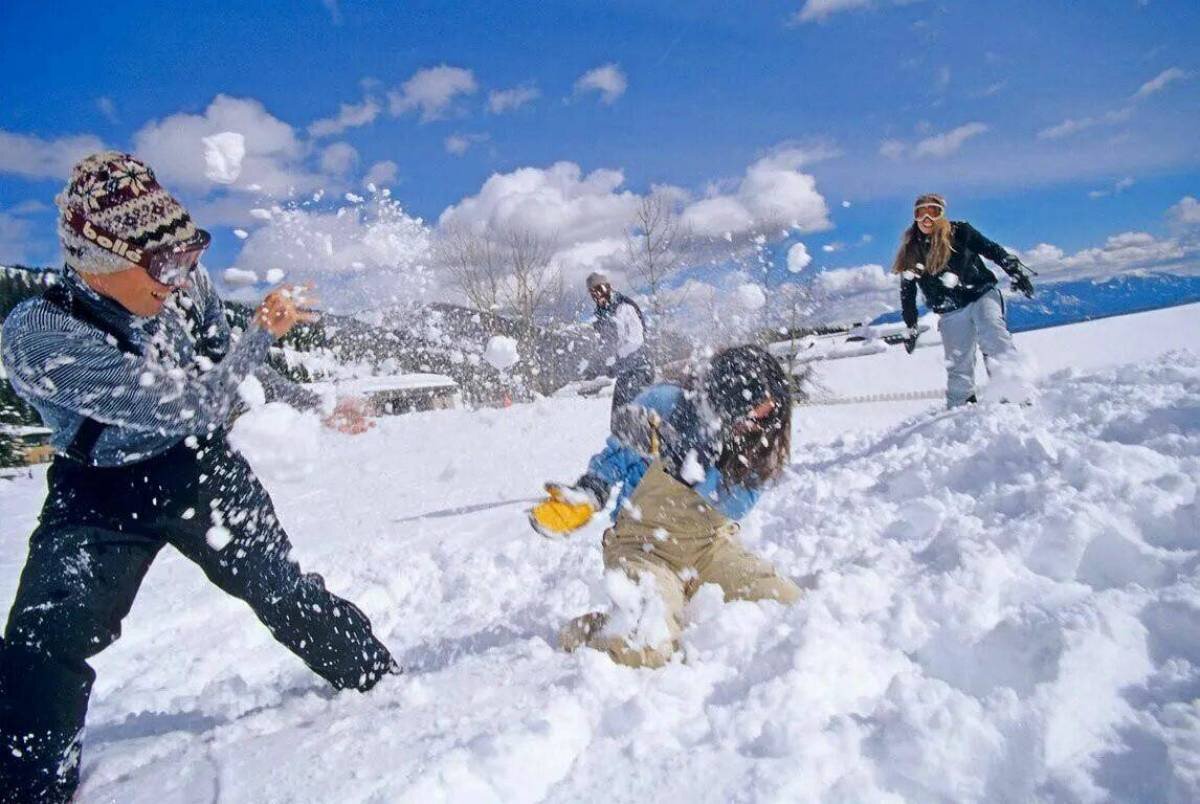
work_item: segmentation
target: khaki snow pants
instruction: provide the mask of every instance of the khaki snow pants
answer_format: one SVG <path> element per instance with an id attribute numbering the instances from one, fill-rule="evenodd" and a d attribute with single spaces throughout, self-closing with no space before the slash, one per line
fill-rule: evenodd
<path id="1" fill-rule="evenodd" d="M 684 605 L 705 582 L 721 586 L 726 600 L 775 600 L 792 605 L 802 595 L 799 585 L 779 575 L 771 564 L 750 553 L 736 541 L 738 525 L 716 510 L 692 489 L 667 474 L 659 460 L 652 463 L 614 525 L 603 537 L 603 558 L 607 569 L 621 569 L 635 581 L 649 574 L 654 580 L 663 600 L 669 640 L 657 645 L 633 645 L 624 637 L 601 634 L 606 618 L 599 611 L 574 619 L 564 629 L 561 636 L 562 646 L 570 651 L 584 644 L 608 653 L 616 662 L 634 667 L 662 667 L 678 647 Z"/>

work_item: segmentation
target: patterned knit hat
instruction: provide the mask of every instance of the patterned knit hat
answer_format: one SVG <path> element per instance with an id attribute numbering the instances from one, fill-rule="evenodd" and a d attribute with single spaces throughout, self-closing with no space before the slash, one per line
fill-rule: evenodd
<path id="1" fill-rule="evenodd" d="M 79 272 L 98 274 L 116 273 L 131 268 L 131 262 L 98 246 L 73 229 L 67 222 L 72 215 L 81 216 L 142 251 L 167 243 L 184 242 L 196 238 L 198 231 L 182 204 L 161 187 L 149 167 L 131 155 L 114 151 L 104 151 L 86 157 L 73 168 L 70 179 L 55 201 L 60 211 L 58 230 L 67 265 Z"/>

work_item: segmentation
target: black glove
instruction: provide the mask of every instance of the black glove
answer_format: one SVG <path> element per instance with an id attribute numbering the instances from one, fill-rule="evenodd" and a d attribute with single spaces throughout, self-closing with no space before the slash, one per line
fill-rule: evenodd
<path id="1" fill-rule="evenodd" d="M 1034 286 L 1028 274 L 1023 273 L 1019 273 L 1014 276 L 1011 284 L 1012 289 L 1021 293 L 1031 300 L 1034 296 Z"/>
<path id="2" fill-rule="evenodd" d="M 908 335 L 904 341 L 904 346 L 907 354 L 911 354 L 914 352 L 920 332 L 915 328 L 910 328 L 908 331 Z"/>

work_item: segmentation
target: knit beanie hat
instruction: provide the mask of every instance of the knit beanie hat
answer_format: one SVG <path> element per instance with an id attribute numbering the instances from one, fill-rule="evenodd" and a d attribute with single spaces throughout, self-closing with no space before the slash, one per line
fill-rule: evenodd
<path id="1" fill-rule="evenodd" d="M 605 274 L 598 272 L 592 272 L 587 278 L 587 287 L 589 291 L 603 285 L 612 285 L 609 279 Z"/>
<path id="2" fill-rule="evenodd" d="M 168 243 L 185 242 L 196 237 L 198 231 L 186 209 L 159 184 L 152 170 L 132 155 L 115 151 L 102 151 L 86 157 L 73 168 L 70 179 L 55 201 L 60 211 L 58 230 L 67 265 L 79 272 L 98 274 L 116 273 L 130 268 L 132 263 L 90 241 L 67 223 L 72 215 L 81 216 L 142 251 Z"/>
<path id="3" fill-rule="evenodd" d="M 944 215 L 946 207 L 945 198 L 939 194 L 933 193 L 928 193 L 919 196 L 914 203 L 914 210 L 918 209 L 925 206 L 935 206 L 941 209 Z"/>

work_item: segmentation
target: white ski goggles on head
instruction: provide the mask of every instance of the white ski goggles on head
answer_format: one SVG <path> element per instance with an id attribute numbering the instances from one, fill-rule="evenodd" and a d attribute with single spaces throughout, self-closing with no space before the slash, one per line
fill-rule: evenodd
<path id="1" fill-rule="evenodd" d="M 927 202 L 922 204 L 914 209 L 914 220 L 919 222 L 927 218 L 931 221 L 935 221 L 943 217 L 945 211 L 943 206 L 934 202 Z"/>

